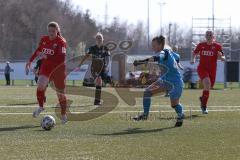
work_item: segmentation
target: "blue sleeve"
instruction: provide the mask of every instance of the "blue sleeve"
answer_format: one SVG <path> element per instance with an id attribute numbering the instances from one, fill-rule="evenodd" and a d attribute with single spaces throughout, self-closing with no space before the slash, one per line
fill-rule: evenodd
<path id="1" fill-rule="evenodd" d="M 174 59 L 175 59 L 178 64 L 180 61 L 180 55 L 178 54 L 173 52 Z"/>
<path id="2" fill-rule="evenodd" d="M 166 52 L 165 51 L 161 51 L 163 52 L 160 52 L 160 54 L 156 56 L 152 57 L 154 58 L 154 61 L 156 61 L 160 63 L 167 59 L 167 55 L 168 56 Z"/>

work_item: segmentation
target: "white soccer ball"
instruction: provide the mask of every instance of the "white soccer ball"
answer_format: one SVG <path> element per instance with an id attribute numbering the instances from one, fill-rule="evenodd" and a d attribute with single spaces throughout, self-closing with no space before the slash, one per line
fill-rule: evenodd
<path id="1" fill-rule="evenodd" d="M 53 128 L 55 127 L 56 123 L 56 122 L 54 117 L 50 115 L 45 115 L 47 116 L 44 116 L 41 122 L 41 127 L 45 130 L 49 131 Z"/>

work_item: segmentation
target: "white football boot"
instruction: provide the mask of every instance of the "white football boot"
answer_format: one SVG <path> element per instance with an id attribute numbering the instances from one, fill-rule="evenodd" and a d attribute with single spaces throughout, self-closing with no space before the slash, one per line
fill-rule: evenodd
<path id="1" fill-rule="evenodd" d="M 66 124 L 68 120 L 67 119 L 67 115 L 62 115 L 61 119 L 61 123 L 64 124 Z"/>
<path id="2" fill-rule="evenodd" d="M 40 113 L 44 111 L 44 109 L 45 108 L 39 107 L 34 111 L 32 116 L 34 117 L 32 118 L 37 118 L 40 114 Z"/>

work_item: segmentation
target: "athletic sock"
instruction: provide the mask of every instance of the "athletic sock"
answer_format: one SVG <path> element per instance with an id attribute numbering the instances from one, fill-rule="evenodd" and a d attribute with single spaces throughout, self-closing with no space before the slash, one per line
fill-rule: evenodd
<path id="1" fill-rule="evenodd" d="M 202 94 L 202 104 L 203 106 L 201 107 L 207 107 L 207 105 L 209 97 L 209 91 L 208 90 L 204 90 Z"/>
<path id="2" fill-rule="evenodd" d="M 101 99 L 101 91 L 102 87 L 100 86 L 96 86 L 95 95 L 95 103 L 100 103 Z"/>
<path id="3" fill-rule="evenodd" d="M 144 93 L 143 103 L 144 115 L 148 116 L 150 110 L 151 102 L 151 95 L 152 97 L 151 91 L 146 90 Z"/>
<path id="4" fill-rule="evenodd" d="M 175 110 L 178 116 L 179 117 L 183 117 L 184 113 L 183 109 L 184 111 L 184 107 L 180 104 L 179 104 L 173 107 Z"/>
<path id="5" fill-rule="evenodd" d="M 37 98 L 40 109 L 41 108 L 45 107 L 44 106 L 45 94 L 45 90 L 41 90 L 37 89 Z"/>
<path id="6" fill-rule="evenodd" d="M 59 97 L 59 102 L 61 109 L 61 115 L 66 115 L 67 103 L 66 96 L 64 95 L 62 95 L 60 99 Z"/>

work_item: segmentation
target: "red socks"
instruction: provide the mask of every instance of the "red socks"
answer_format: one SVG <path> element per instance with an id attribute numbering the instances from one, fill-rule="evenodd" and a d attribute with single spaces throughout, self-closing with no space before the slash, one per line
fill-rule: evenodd
<path id="1" fill-rule="evenodd" d="M 38 90 L 37 88 L 37 98 L 39 106 L 39 107 L 43 108 L 45 99 L 45 90 Z"/>
<path id="2" fill-rule="evenodd" d="M 67 100 L 65 95 L 61 95 L 59 98 L 59 101 L 61 109 L 61 115 L 65 115 L 66 114 L 67 104 Z"/>
<path id="3" fill-rule="evenodd" d="M 39 107 L 43 108 L 44 106 L 45 100 L 46 102 L 45 91 L 47 90 L 38 90 L 37 88 L 37 98 L 39 106 Z M 61 114 L 64 115 L 66 114 L 67 102 L 66 96 L 63 94 L 60 96 L 59 97 L 59 103 L 61 107 Z"/>
<path id="4" fill-rule="evenodd" d="M 202 105 L 203 107 L 207 107 L 208 100 L 209 96 L 209 91 L 204 90 L 202 94 Z"/>

